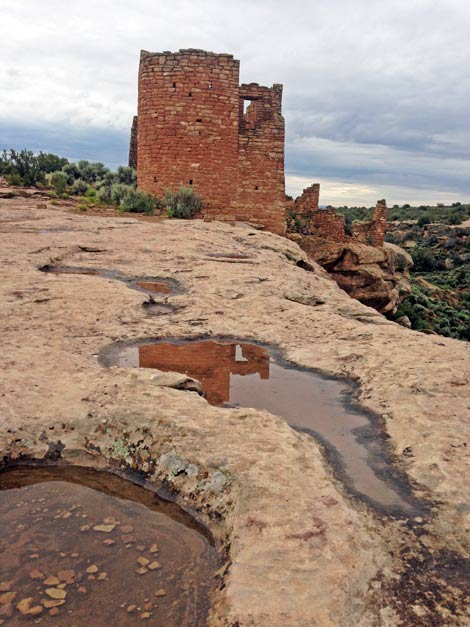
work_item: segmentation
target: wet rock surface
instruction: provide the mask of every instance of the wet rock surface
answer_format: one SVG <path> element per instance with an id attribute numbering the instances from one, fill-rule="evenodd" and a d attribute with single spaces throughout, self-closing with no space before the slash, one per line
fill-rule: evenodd
<path id="1" fill-rule="evenodd" d="M 469 378 L 469 346 L 456 340 L 420 334 L 390 322 L 348 296 L 291 241 L 241 225 L 171 221 L 152 223 L 132 219 L 79 216 L 54 207 L 37 208 L 34 199 L 0 199 L 1 263 L 0 332 L 6 369 L 0 387 L 0 442 L 4 466 L 33 458 L 118 470 L 140 470 L 152 484 L 163 485 L 210 527 L 221 549 L 228 551 L 226 565 L 220 572 L 225 584 L 213 594 L 208 624 L 220 626 L 361 627 L 416 625 L 462 626 L 468 623 L 465 595 L 470 499 L 468 493 L 468 418 L 470 395 L 468 385 L 452 384 Z M 103 368 L 97 359 L 101 350 L 110 343 L 146 338 L 182 338 L 208 335 L 240 337 L 278 346 L 289 361 L 357 382 L 356 401 L 383 418 L 383 429 L 399 465 L 415 487 L 415 497 L 431 501 L 429 513 L 404 521 L 381 515 L 350 495 L 337 479 L 324 449 L 308 435 L 292 430 L 284 420 L 260 409 L 212 407 L 198 392 L 155 384 L 153 369 Z M 37 270 L 46 263 L 108 269 L 133 277 L 159 277 L 178 280 L 185 291 L 169 297 L 176 310 L 165 316 L 148 316 L 142 305 L 143 295 L 122 283 L 95 276 L 43 274 Z M 33 595 L 5 603 L 7 613 L 25 598 L 24 612 L 38 607 Z M 227 252 L 242 257 L 226 264 L 219 261 Z M 320 305 L 304 304 L 312 295 L 326 302 Z"/>
<path id="2" fill-rule="evenodd" d="M 311 435 L 327 448 L 328 454 L 340 480 L 357 495 L 382 512 L 409 517 L 426 510 L 426 503 L 414 499 L 405 474 L 400 474 L 399 467 L 390 453 L 387 440 L 383 438 L 381 420 L 351 404 L 353 389 L 343 380 L 329 379 L 307 369 L 301 369 L 286 363 L 279 351 L 272 347 L 226 338 L 144 342 L 110 345 L 100 352 L 100 361 L 106 366 L 153 368 L 164 372 L 152 377 L 152 382 L 158 385 L 196 391 L 216 406 L 257 408 L 284 418 L 293 428 Z"/>

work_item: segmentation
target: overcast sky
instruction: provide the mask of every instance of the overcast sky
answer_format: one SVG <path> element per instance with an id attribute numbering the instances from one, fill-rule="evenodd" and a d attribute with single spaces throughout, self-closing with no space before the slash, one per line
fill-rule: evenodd
<path id="1" fill-rule="evenodd" d="M 69 3 L 62 0 L 0 0 L 0 148 L 23 147 L 56 152 L 68 157 L 101 160 L 112 166 L 127 162 L 129 125 L 136 109 L 136 84 L 140 49 L 159 51 L 191 47 L 231 53 L 241 60 L 241 81 L 270 85 L 276 81 L 284 84 L 283 110 L 286 120 L 286 169 L 288 193 L 296 194 L 313 181 L 322 183 L 321 204 L 370 204 L 385 196 L 389 203 L 470 200 L 470 2 L 466 0 L 318 0 L 79 0 Z"/>

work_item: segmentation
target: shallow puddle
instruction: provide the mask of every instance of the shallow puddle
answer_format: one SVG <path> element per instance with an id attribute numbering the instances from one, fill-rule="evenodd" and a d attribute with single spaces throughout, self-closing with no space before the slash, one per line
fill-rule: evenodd
<path id="1" fill-rule="evenodd" d="M 200 381 L 208 402 L 217 405 L 238 406 L 263 409 L 282 417 L 295 429 L 307 432 L 325 445 L 343 482 L 381 509 L 395 514 L 411 514 L 417 507 L 406 479 L 397 469 L 388 449 L 386 439 L 377 418 L 351 404 L 352 387 L 343 381 L 323 376 L 310 370 L 294 367 L 284 362 L 278 352 L 259 345 L 239 341 L 217 340 L 199 340 L 195 341 L 160 341 L 116 348 L 102 354 L 102 360 L 105 365 L 117 365 L 125 367 L 142 367 L 184 373 Z"/>
<path id="2" fill-rule="evenodd" d="M 67 627 L 123 627 L 146 624 L 162 627 L 206 626 L 210 594 L 215 584 L 215 573 L 218 563 L 217 553 L 195 521 L 176 505 L 159 499 L 154 492 L 107 473 L 77 468 L 51 468 L 24 468 L 4 471 L 0 476 L 0 623 L 12 626 L 30 624 Z"/>
<path id="3" fill-rule="evenodd" d="M 162 294 L 167 295 L 181 293 L 181 288 L 178 282 L 174 279 L 155 277 L 145 277 L 131 278 L 117 271 L 112 270 L 91 268 L 75 266 L 57 265 L 48 265 L 40 267 L 40 271 L 55 274 L 73 274 L 97 276 L 103 278 L 115 280 L 123 282 L 130 288 L 148 294 Z"/>
<path id="4" fill-rule="evenodd" d="M 151 292 L 167 294 L 172 292 L 171 286 L 166 283 L 161 281 L 137 281 L 136 285 L 141 288 L 147 292 Z"/>

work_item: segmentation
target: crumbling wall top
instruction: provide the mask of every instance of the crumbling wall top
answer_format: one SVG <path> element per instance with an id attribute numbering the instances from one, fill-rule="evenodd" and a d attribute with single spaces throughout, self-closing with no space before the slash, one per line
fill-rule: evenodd
<path id="1" fill-rule="evenodd" d="M 141 60 L 150 57 L 164 57 L 171 56 L 175 57 L 184 56 L 217 57 L 218 58 L 232 60 L 234 59 L 233 55 L 228 53 L 215 53 L 210 51 L 206 51 L 199 49 L 195 49 L 190 48 L 186 49 L 181 49 L 175 52 L 170 51 L 156 52 L 150 52 L 146 50 L 141 50 L 140 55 Z"/>
<path id="2" fill-rule="evenodd" d="M 247 84 L 241 84 L 239 89 L 240 97 L 246 99 L 271 99 L 274 93 L 278 94 L 279 92 L 282 93 L 283 86 L 280 84 L 274 84 L 272 87 L 262 86 L 257 83 L 251 83 Z"/>

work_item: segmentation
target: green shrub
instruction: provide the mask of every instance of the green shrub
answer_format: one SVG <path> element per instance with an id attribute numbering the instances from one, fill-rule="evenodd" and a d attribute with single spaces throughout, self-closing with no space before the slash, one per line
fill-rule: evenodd
<path id="1" fill-rule="evenodd" d="M 90 187 L 89 184 L 84 181 L 80 179 L 76 179 L 71 186 L 71 193 L 74 195 L 81 196 L 85 195 L 88 191 Z"/>
<path id="2" fill-rule="evenodd" d="M 79 178 L 91 184 L 96 182 L 104 178 L 110 171 L 103 163 L 99 162 L 90 162 L 85 160 L 81 160 L 77 163 L 77 167 L 79 174 Z"/>
<path id="3" fill-rule="evenodd" d="M 182 186 L 176 193 L 169 190 L 165 190 L 164 203 L 169 217 L 184 218 L 189 218 L 200 211 L 202 207 L 202 200 L 194 193 L 193 189 Z"/>
<path id="4" fill-rule="evenodd" d="M 38 161 L 40 169 L 47 174 L 62 170 L 68 163 L 68 160 L 66 159 L 50 153 L 44 153 L 41 151 L 37 156 Z"/>
<path id="5" fill-rule="evenodd" d="M 427 216 L 421 216 L 418 220 L 418 226 L 421 227 L 422 227 L 431 223 L 431 221 L 429 217 Z"/>
<path id="6" fill-rule="evenodd" d="M 69 185 L 73 185 L 74 181 L 80 179 L 80 172 L 76 163 L 67 163 L 62 169 L 63 172 L 67 174 L 68 179 L 68 183 Z"/>
<path id="7" fill-rule="evenodd" d="M 89 186 L 85 194 L 86 197 L 92 199 L 96 199 L 97 195 L 97 193 L 96 189 L 90 186 Z"/>
<path id="8" fill-rule="evenodd" d="M 2 150 L 4 151 L 0 154 L 0 176 L 4 176 L 9 174 L 9 159 L 6 150 Z"/>
<path id="9" fill-rule="evenodd" d="M 53 188 L 57 195 L 62 196 L 65 192 L 67 188 L 68 184 L 68 179 L 67 174 L 61 171 L 56 171 L 51 175 L 50 182 Z"/>
<path id="10" fill-rule="evenodd" d="M 465 217 L 463 213 L 459 211 L 454 211 L 449 215 L 448 220 L 448 224 L 453 225 L 457 225 L 461 223 L 464 219 Z"/>
<path id="11" fill-rule="evenodd" d="M 414 272 L 431 272 L 434 270 L 441 269 L 442 264 L 439 260 L 430 249 L 420 248 L 412 251 L 412 256 L 414 264 Z"/>
<path id="12" fill-rule="evenodd" d="M 39 159 L 33 152 L 25 149 L 18 151 L 12 149 L 8 152 L 4 150 L 0 159 L 2 174 L 8 176 L 18 175 L 15 180 L 21 180 L 20 185 L 31 186 L 35 186 L 38 184 L 45 184 L 45 173 L 41 168 Z"/>
<path id="13" fill-rule="evenodd" d="M 126 166 L 119 166 L 116 174 L 114 177 L 116 180 L 116 182 L 128 185 L 135 186 L 137 179 L 137 175 L 136 170 L 130 167 Z"/>
<path id="14" fill-rule="evenodd" d="M 141 192 L 128 186 L 128 189 L 124 191 L 120 200 L 118 208 L 122 211 L 140 213 L 152 214 L 157 206 L 157 201 L 155 197 L 144 192 Z"/>
<path id="15" fill-rule="evenodd" d="M 301 233 L 303 225 L 300 219 L 295 211 L 290 211 L 286 218 L 286 223 L 287 231 L 290 232 Z"/>
<path id="16" fill-rule="evenodd" d="M 13 174 L 6 175 L 5 178 L 8 184 L 14 186 L 22 186 L 23 184 L 21 177 L 17 173 L 13 173 Z"/>
<path id="17" fill-rule="evenodd" d="M 129 192 L 134 190 L 134 187 L 123 184 L 116 183 L 111 186 L 110 191 L 110 202 L 118 206 L 122 203 L 121 202 L 128 193 Z"/>
<path id="18" fill-rule="evenodd" d="M 112 188 L 112 184 L 104 184 L 102 183 L 97 185 L 97 196 L 99 201 L 103 203 L 108 204 L 112 203 L 111 192 Z"/>
<path id="19" fill-rule="evenodd" d="M 118 183 L 130 186 L 135 188 L 136 182 L 136 171 L 126 166 L 120 166 L 115 173 L 111 172 L 103 163 L 81 160 L 76 163 L 71 163 L 65 158 L 49 153 L 40 152 L 36 154 L 26 149 L 19 151 L 12 150 L 0 152 L 0 176 L 9 177 L 13 184 L 30 186 L 39 184 L 46 185 L 46 174 L 53 174 L 60 171 L 67 176 L 67 186 L 72 187 L 71 192 L 75 195 L 86 194 L 91 185 L 97 188 L 105 184 L 109 189 L 102 194 L 109 199 L 111 185 Z M 59 187 L 63 189 L 63 183 L 56 183 Z M 54 180 L 58 181 L 62 178 Z"/>

